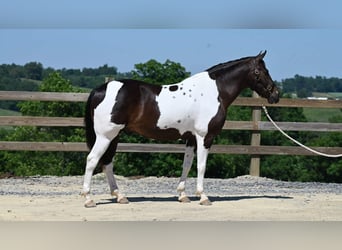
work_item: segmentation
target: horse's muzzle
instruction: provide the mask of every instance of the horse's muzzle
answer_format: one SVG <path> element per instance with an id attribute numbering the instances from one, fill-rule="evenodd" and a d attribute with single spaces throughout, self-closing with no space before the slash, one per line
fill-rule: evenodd
<path id="1" fill-rule="evenodd" d="M 279 101 L 279 93 L 278 89 L 275 88 L 272 92 L 268 98 L 268 102 L 271 104 L 278 103 Z"/>

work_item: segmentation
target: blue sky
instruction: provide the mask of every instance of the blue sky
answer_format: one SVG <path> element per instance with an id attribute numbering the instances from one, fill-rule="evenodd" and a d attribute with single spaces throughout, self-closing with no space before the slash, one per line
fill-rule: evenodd
<path id="1" fill-rule="evenodd" d="M 238 1 L 216 0 L 209 1 L 179 0 L 168 1 L 156 0 L 139 1 L 135 0 L 117 1 L 100 0 L 96 1 L 66 0 L 53 1 L 33 0 L 29 1 L 5 0 L 0 2 L 0 64 L 9 63 L 24 64 L 31 61 L 41 62 L 45 67 L 62 68 L 73 68 L 96 67 L 106 64 L 117 67 L 120 72 L 126 72 L 134 69 L 134 64 L 144 62 L 152 58 L 162 62 L 168 59 L 181 63 L 190 73 L 195 73 L 221 62 L 257 54 L 262 50 L 268 50 L 265 60 L 272 77 L 276 80 L 292 77 L 296 74 L 311 76 L 342 77 L 342 18 L 340 14 L 342 7 L 342 1 L 325 0 L 323 4 L 306 1 L 259 1 L 244 0 Z"/>

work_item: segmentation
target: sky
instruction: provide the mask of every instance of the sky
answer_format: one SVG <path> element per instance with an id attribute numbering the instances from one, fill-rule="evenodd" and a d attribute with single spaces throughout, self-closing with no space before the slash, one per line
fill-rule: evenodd
<path id="1" fill-rule="evenodd" d="M 200 1 L 190 0 L 186 1 L 140 0 L 111 1 L 107 0 L 90 1 L 80 0 L 66 1 L 30 0 L 2 0 L 0 4 L 0 64 L 9 64 L 13 63 L 21 65 L 34 61 L 42 63 L 44 67 L 81 69 L 85 67 L 98 67 L 106 64 L 117 67 L 119 72 L 127 72 L 133 70 L 135 64 L 155 59 L 163 63 L 168 59 L 179 63 L 193 74 L 204 70 L 216 64 L 242 57 L 256 55 L 263 50 L 267 50 L 265 61 L 272 77 L 278 81 L 298 75 L 309 76 L 342 77 L 342 17 L 339 13 L 342 9 L 342 1 L 327 0 L 323 2 L 313 1 L 274 1 L 268 0 L 258 1 L 246 0 L 236 1 L 222 0 Z"/>

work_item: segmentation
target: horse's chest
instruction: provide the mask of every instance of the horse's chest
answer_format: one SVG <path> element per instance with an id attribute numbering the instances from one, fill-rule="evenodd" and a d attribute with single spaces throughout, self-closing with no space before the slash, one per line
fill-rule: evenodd
<path id="1" fill-rule="evenodd" d="M 157 125 L 160 129 L 176 128 L 182 134 L 188 131 L 194 132 L 195 131 L 201 133 L 206 133 L 208 128 L 208 124 L 213 117 L 217 114 L 219 105 L 218 98 L 218 92 L 216 86 L 205 83 L 208 85 L 202 85 L 199 83 L 195 84 L 179 84 L 171 86 L 164 86 L 164 87 L 156 99 L 160 114 Z"/>

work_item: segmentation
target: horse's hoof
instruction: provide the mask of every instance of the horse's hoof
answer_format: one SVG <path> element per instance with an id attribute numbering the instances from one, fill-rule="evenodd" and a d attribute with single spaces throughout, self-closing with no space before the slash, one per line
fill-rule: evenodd
<path id="1" fill-rule="evenodd" d="M 122 197 L 122 198 L 117 200 L 118 203 L 121 204 L 128 204 L 129 202 L 129 201 L 126 197 Z"/>
<path id="2" fill-rule="evenodd" d="M 89 200 L 85 202 L 84 206 L 87 208 L 91 208 L 96 207 L 96 203 L 92 200 Z"/>
<path id="3" fill-rule="evenodd" d="M 211 201 L 208 199 L 207 199 L 200 201 L 199 205 L 200 204 L 201 205 L 208 206 L 212 205 Z"/>
<path id="4" fill-rule="evenodd" d="M 181 196 L 183 197 L 179 197 L 178 201 L 179 199 L 179 202 L 184 203 L 189 203 L 192 201 L 186 196 Z"/>

